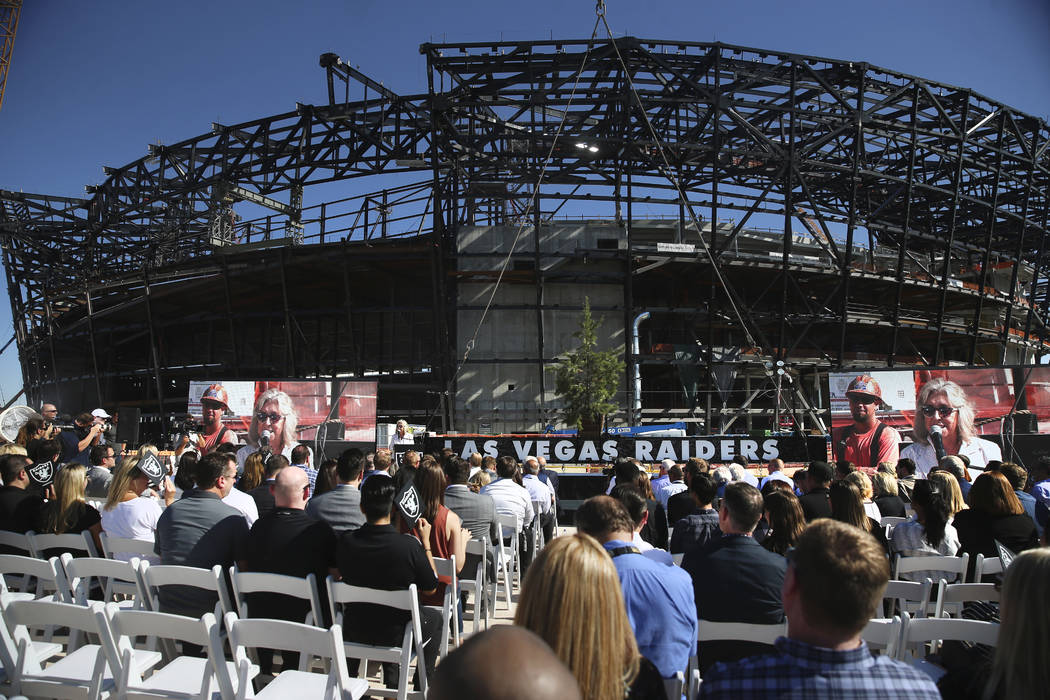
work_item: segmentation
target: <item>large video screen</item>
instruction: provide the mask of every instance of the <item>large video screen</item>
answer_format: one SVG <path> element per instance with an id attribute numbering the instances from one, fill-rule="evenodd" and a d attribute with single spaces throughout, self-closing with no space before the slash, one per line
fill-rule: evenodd
<path id="1" fill-rule="evenodd" d="M 219 398 L 227 405 L 221 416 L 222 425 L 235 433 L 240 443 L 247 443 L 254 419 L 256 434 L 270 428 L 286 434 L 298 442 L 313 442 L 321 430 L 323 439 L 362 442 L 375 442 L 377 382 L 364 381 L 276 381 L 272 380 L 242 381 L 200 380 L 190 382 L 187 412 L 197 420 L 203 420 L 202 396 L 213 406 Z"/>
<path id="2" fill-rule="evenodd" d="M 855 435 L 865 434 L 867 413 L 871 412 L 876 420 L 894 430 L 899 437 L 900 457 L 916 458 L 920 472 L 925 472 L 937 449 L 936 440 L 941 440 L 943 453 L 966 455 L 977 468 L 992 459 L 998 459 L 1004 435 L 1043 433 L 1050 428 L 1050 367 L 888 370 L 833 372 L 828 376 L 832 419 L 832 445 L 836 458 L 840 459 L 848 438 L 855 450 L 848 458 L 860 466 L 874 467 L 867 458 L 871 440 L 858 446 Z"/>

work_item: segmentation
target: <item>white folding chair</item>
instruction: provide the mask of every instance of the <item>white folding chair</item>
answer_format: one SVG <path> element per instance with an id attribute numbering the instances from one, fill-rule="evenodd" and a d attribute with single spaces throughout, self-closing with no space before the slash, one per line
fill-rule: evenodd
<path id="1" fill-rule="evenodd" d="M 501 559 L 500 573 L 503 577 L 507 605 L 507 609 L 510 609 L 512 587 L 520 590 L 521 578 L 520 540 L 522 531 L 522 525 L 514 515 L 497 514 L 497 521 L 500 526 L 500 540 L 498 549 Z"/>
<path id="2" fill-rule="evenodd" d="M 115 670 L 116 695 L 124 700 L 143 700 L 157 698 L 188 700 L 195 698 L 223 699 L 234 697 L 234 691 L 231 678 L 235 672 L 234 664 L 225 660 L 220 635 L 220 626 L 210 612 L 198 619 L 144 610 L 122 610 L 110 603 L 104 609 L 109 624 L 102 637 L 102 646 L 110 667 Z M 158 635 L 168 640 L 176 640 L 200 646 L 208 650 L 207 658 L 176 656 L 146 678 L 136 658 L 135 638 Z"/>
<path id="3" fill-rule="evenodd" d="M 993 583 L 970 583 L 948 584 L 942 579 L 939 583 L 936 600 L 934 617 L 960 617 L 962 612 L 962 604 L 973 601 L 996 602 L 1000 601 L 1000 592 Z"/>
<path id="4" fill-rule="evenodd" d="M 69 589 L 70 599 L 79 605 L 88 605 L 93 581 L 98 584 L 96 590 L 101 589 L 102 596 L 101 602 L 117 602 L 120 607 L 140 609 L 144 606 L 139 589 L 139 575 L 135 565 L 131 562 L 95 557 L 75 557 L 65 552 L 60 559 Z M 120 595 L 130 596 L 126 599 L 117 599 Z"/>
<path id="5" fill-rule="evenodd" d="M 928 606 L 931 597 L 932 585 L 931 579 L 927 578 L 920 582 L 890 580 L 883 594 L 883 602 L 891 601 L 896 604 L 891 606 L 885 611 L 886 615 L 891 617 L 900 613 L 907 612 L 914 617 L 926 617 Z"/>
<path id="6" fill-rule="evenodd" d="M 249 697 L 282 699 L 296 697 L 347 700 L 356 700 L 369 690 L 366 679 L 350 679 L 343 651 L 342 628 L 336 623 L 328 630 L 293 622 L 264 619 L 239 619 L 232 612 L 225 619 L 237 672 L 235 698 L 239 700 Z M 307 670 L 284 671 L 257 694 L 253 695 L 250 678 L 252 665 L 246 652 L 248 648 L 273 648 L 300 652 L 302 659 L 318 656 L 329 661 L 330 671 L 324 674 L 312 673 Z"/>
<path id="7" fill-rule="evenodd" d="M 908 521 L 908 518 L 893 516 L 884 516 L 880 518 L 880 525 L 884 528 L 887 541 L 891 540 L 892 532 L 897 525 Z"/>
<path id="8" fill-rule="evenodd" d="M 918 619 L 912 619 L 905 614 L 903 620 L 903 628 L 897 658 L 904 660 L 910 654 L 915 655 L 915 651 L 922 644 L 931 643 L 930 653 L 936 653 L 940 643 L 945 640 L 969 641 L 994 647 L 998 644 L 999 623 L 953 618 L 940 618 L 930 617 Z"/>
<path id="9" fill-rule="evenodd" d="M 473 604 L 470 615 L 473 625 L 473 632 L 477 633 L 483 620 L 485 629 L 489 627 L 490 607 L 488 592 L 487 573 L 489 547 L 487 537 L 481 540 L 471 539 L 466 543 L 466 556 L 470 559 L 476 558 L 478 562 L 474 578 L 460 579 L 459 584 L 461 593 L 473 593 Z M 464 620 L 468 615 L 464 610 Z"/>
<path id="10" fill-rule="evenodd" d="M 31 546 L 27 534 L 3 530 L 0 530 L 0 547 L 5 547 L 17 550 L 19 551 L 10 553 L 20 553 L 25 556 L 32 556 Z"/>
<path id="11" fill-rule="evenodd" d="M 891 618 L 872 618 L 862 632 L 862 637 L 870 648 L 880 651 L 889 658 L 896 658 L 897 650 L 900 638 L 902 626 L 902 619 L 898 615 Z"/>
<path id="12" fill-rule="evenodd" d="M 413 697 L 424 698 L 427 692 L 428 681 L 424 663 L 422 631 L 417 589 L 414 583 L 407 590 L 389 591 L 358 587 L 334 581 L 330 575 L 326 580 L 330 610 L 334 624 L 342 624 L 343 617 L 339 606 L 356 603 L 385 606 L 410 613 L 410 620 L 406 625 L 401 645 L 387 647 L 344 641 L 343 648 L 347 657 L 361 660 L 360 672 L 364 672 L 368 660 L 398 664 L 400 668 L 398 688 L 394 691 L 384 688 L 368 688 L 368 694 L 407 700 L 409 696 L 408 686 L 411 660 L 416 657 L 420 691 L 413 693 Z"/>
<path id="13" fill-rule="evenodd" d="M 17 599 L 6 593 L 0 595 L 0 641 L 0 665 L 6 678 L 3 679 L 4 691 L 9 691 L 16 676 L 17 661 L 20 651 L 7 624 L 6 609 L 9 604 Z M 40 665 L 63 651 L 63 645 L 54 642 L 32 641 L 30 645 L 25 651 L 28 660 Z"/>
<path id="14" fill-rule="evenodd" d="M 140 561 L 140 572 L 147 604 L 151 610 L 162 612 L 159 593 L 162 587 L 171 585 L 186 586 L 214 592 L 218 598 L 213 612 L 217 620 L 233 609 L 229 598 L 221 567 L 217 565 L 209 569 L 186 566 L 168 565 L 153 565 Z"/>
<path id="15" fill-rule="evenodd" d="M 65 657 L 44 668 L 36 655 L 25 653 L 32 642 L 28 628 L 39 626 L 61 626 L 87 634 L 104 635 L 107 621 L 101 604 L 93 603 L 87 607 L 73 604 L 38 600 L 34 601 L 13 601 L 5 609 L 5 620 L 13 627 L 12 633 L 19 651 L 15 669 L 16 677 L 13 683 L 13 692 L 26 694 L 33 697 L 98 699 L 102 692 L 112 690 L 116 684 L 101 645 L 89 644 L 77 647 L 67 646 Z M 136 651 L 131 659 L 137 669 L 147 670 L 160 661 L 160 653 L 148 651 Z M 70 635 L 70 640 L 83 635 Z"/>
<path id="16" fill-rule="evenodd" d="M 533 535 L 535 546 L 535 553 L 537 556 L 546 544 L 541 523 L 541 510 L 543 502 L 533 500 L 532 504 L 535 517 L 533 523 Z"/>
<path id="17" fill-rule="evenodd" d="M 701 645 L 705 642 L 724 641 L 744 641 L 772 645 L 778 638 L 787 634 L 787 622 L 772 624 L 764 624 L 733 622 L 720 622 L 698 619 L 698 641 Z M 688 670 L 690 681 L 688 697 L 695 697 L 699 689 L 699 658 L 695 655 L 691 655 Z"/>
<path id="18" fill-rule="evenodd" d="M 89 531 L 84 531 L 80 533 L 50 534 L 39 534 L 31 532 L 27 534 L 33 556 L 40 558 L 46 558 L 46 552 L 50 550 L 57 550 L 83 552 L 85 556 L 96 557 L 100 556 L 98 552 L 93 539 Z"/>
<path id="19" fill-rule="evenodd" d="M 72 602 L 62 568 L 56 556 L 46 560 L 28 556 L 12 555 L 0 555 L 0 574 L 15 583 L 21 579 L 21 583 L 16 584 L 17 591 L 12 591 L 14 598 L 29 599 L 40 598 L 49 592 L 54 591 L 53 599 L 62 602 Z"/>
<path id="20" fill-rule="evenodd" d="M 436 573 L 439 579 L 447 579 L 441 609 L 443 624 L 443 629 L 438 658 L 443 659 L 448 653 L 450 630 L 451 623 L 451 635 L 456 646 L 460 644 L 458 617 L 457 613 L 458 581 L 455 556 L 453 555 L 448 558 L 433 557 Z"/>
<path id="21" fill-rule="evenodd" d="M 323 627 L 324 621 L 316 579 L 313 573 L 304 578 L 263 572 L 243 572 L 234 566 L 229 569 L 233 587 L 235 610 L 240 618 L 249 618 L 247 596 L 256 593 L 272 593 L 308 601 L 310 609 L 302 621 L 306 624 Z"/>
<path id="22" fill-rule="evenodd" d="M 683 672 L 679 671 L 673 677 L 663 679 L 665 693 L 667 700 L 681 700 L 685 684 Z"/>
<path id="23" fill-rule="evenodd" d="M 967 552 L 957 556 L 897 556 L 894 569 L 894 578 L 900 581 L 902 574 L 924 571 L 930 571 L 953 575 L 942 577 L 953 582 L 966 582 L 967 569 L 969 558 Z"/>
<path id="24" fill-rule="evenodd" d="M 119 559 L 129 561 L 133 558 L 138 558 L 151 563 L 158 562 L 159 558 L 154 549 L 154 542 L 146 540 L 128 538 L 114 537 L 103 532 L 100 536 L 104 557 L 112 559 Z"/>
<path id="25" fill-rule="evenodd" d="M 1003 571 L 1002 561 L 1000 557 L 986 557 L 982 554 L 978 554 L 975 561 L 974 576 L 974 583 L 982 583 L 984 575 L 990 575 L 1001 574 Z"/>

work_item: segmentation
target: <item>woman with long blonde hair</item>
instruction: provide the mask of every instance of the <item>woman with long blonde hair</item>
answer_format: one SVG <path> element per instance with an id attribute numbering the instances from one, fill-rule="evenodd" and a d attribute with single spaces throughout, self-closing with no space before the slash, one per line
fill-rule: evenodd
<path id="1" fill-rule="evenodd" d="M 515 623 L 532 631 L 545 640 L 576 677 L 584 700 L 622 700 L 626 698 L 662 697 L 664 692 L 659 673 L 651 663 L 639 654 L 634 635 L 628 619 L 617 572 L 609 555 L 598 541 L 587 535 L 579 533 L 556 538 L 547 545 L 528 569 L 515 617 Z"/>
<path id="2" fill-rule="evenodd" d="M 153 542 L 158 519 L 163 511 L 154 498 L 140 495 L 147 491 L 150 483 L 147 475 L 137 468 L 139 457 L 134 455 L 125 458 L 115 470 L 101 518 L 103 530 L 110 536 Z M 174 485 L 169 477 L 165 477 L 162 483 L 163 495 L 167 506 L 173 502 L 176 493 Z M 117 553 L 116 558 L 130 560 L 131 556 Z"/>
<path id="3" fill-rule="evenodd" d="M 991 673 L 983 698 L 1008 698 L 1012 700 L 1036 700 L 1045 697 L 1050 684 L 1050 667 L 1047 663 L 1050 653 L 1050 598 L 1046 595 L 1050 584 L 1050 549 L 1043 548 L 1026 551 L 1015 558 L 1005 572 L 1001 592 L 1000 615 L 1000 630 Z"/>
<path id="4" fill-rule="evenodd" d="M 102 531 L 98 510 L 86 503 L 85 495 L 87 482 L 86 467 L 78 463 L 70 462 L 58 470 L 54 479 L 55 498 L 47 502 L 38 515 L 36 531 L 43 534 L 58 534 L 90 532 L 94 541 L 97 551 L 101 552 L 101 544 L 99 536 Z M 56 556 L 58 553 L 44 552 L 49 556 Z"/>
<path id="5" fill-rule="evenodd" d="M 936 471 L 929 474 L 928 479 L 941 485 L 942 489 L 946 495 L 949 509 L 949 522 L 953 522 L 955 515 L 959 512 L 968 508 L 957 480 L 953 475 L 945 471 Z"/>

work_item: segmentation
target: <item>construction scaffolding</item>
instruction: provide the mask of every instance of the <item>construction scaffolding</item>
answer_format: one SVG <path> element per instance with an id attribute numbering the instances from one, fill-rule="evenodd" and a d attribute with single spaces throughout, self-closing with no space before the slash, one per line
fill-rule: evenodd
<path id="1" fill-rule="evenodd" d="M 639 366 L 641 391 L 624 378 L 621 421 L 687 420 L 699 431 L 825 427 L 821 377 L 829 368 L 928 365 L 996 365 L 1035 362 L 1047 352 L 1050 131 L 1044 122 L 970 91 L 859 63 L 706 43 L 626 39 L 426 44 L 427 91 L 400 96 L 329 53 L 321 56 L 330 102 L 211 131 L 110 170 L 86 200 L 0 191 L 0 234 L 23 375 L 30 400 L 57 399 L 67 405 L 138 405 L 159 415 L 182 409 L 189 379 L 201 377 L 375 377 L 380 383 L 379 418 L 403 416 L 441 430 L 534 429 L 556 422 L 558 405 L 549 373 L 568 346 L 585 295 L 606 322 L 606 347 L 622 348 L 630 378 Z M 644 312 L 638 354 L 632 351 L 633 320 Z"/>

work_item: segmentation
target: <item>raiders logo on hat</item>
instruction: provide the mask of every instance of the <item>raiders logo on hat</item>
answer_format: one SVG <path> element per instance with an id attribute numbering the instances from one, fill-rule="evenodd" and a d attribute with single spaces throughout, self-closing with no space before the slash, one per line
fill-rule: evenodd
<path id="1" fill-rule="evenodd" d="M 54 476 L 54 464 L 50 461 L 46 461 L 27 467 L 26 471 L 31 481 L 43 488 L 52 483 Z"/>
<path id="2" fill-rule="evenodd" d="M 402 519 L 410 528 L 414 528 L 421 514 L 420 503 L 417 490 L 411 482 L 396 496 L 396 504 Z"/>
<path id="3" fill-rule="evenodd" d="M 147 476 L 152 484 L 159 485 L 165 475 L 165 471 L 158 457 L 149 452 L 138 462 L 137 467 L 141 472 Z"/>

